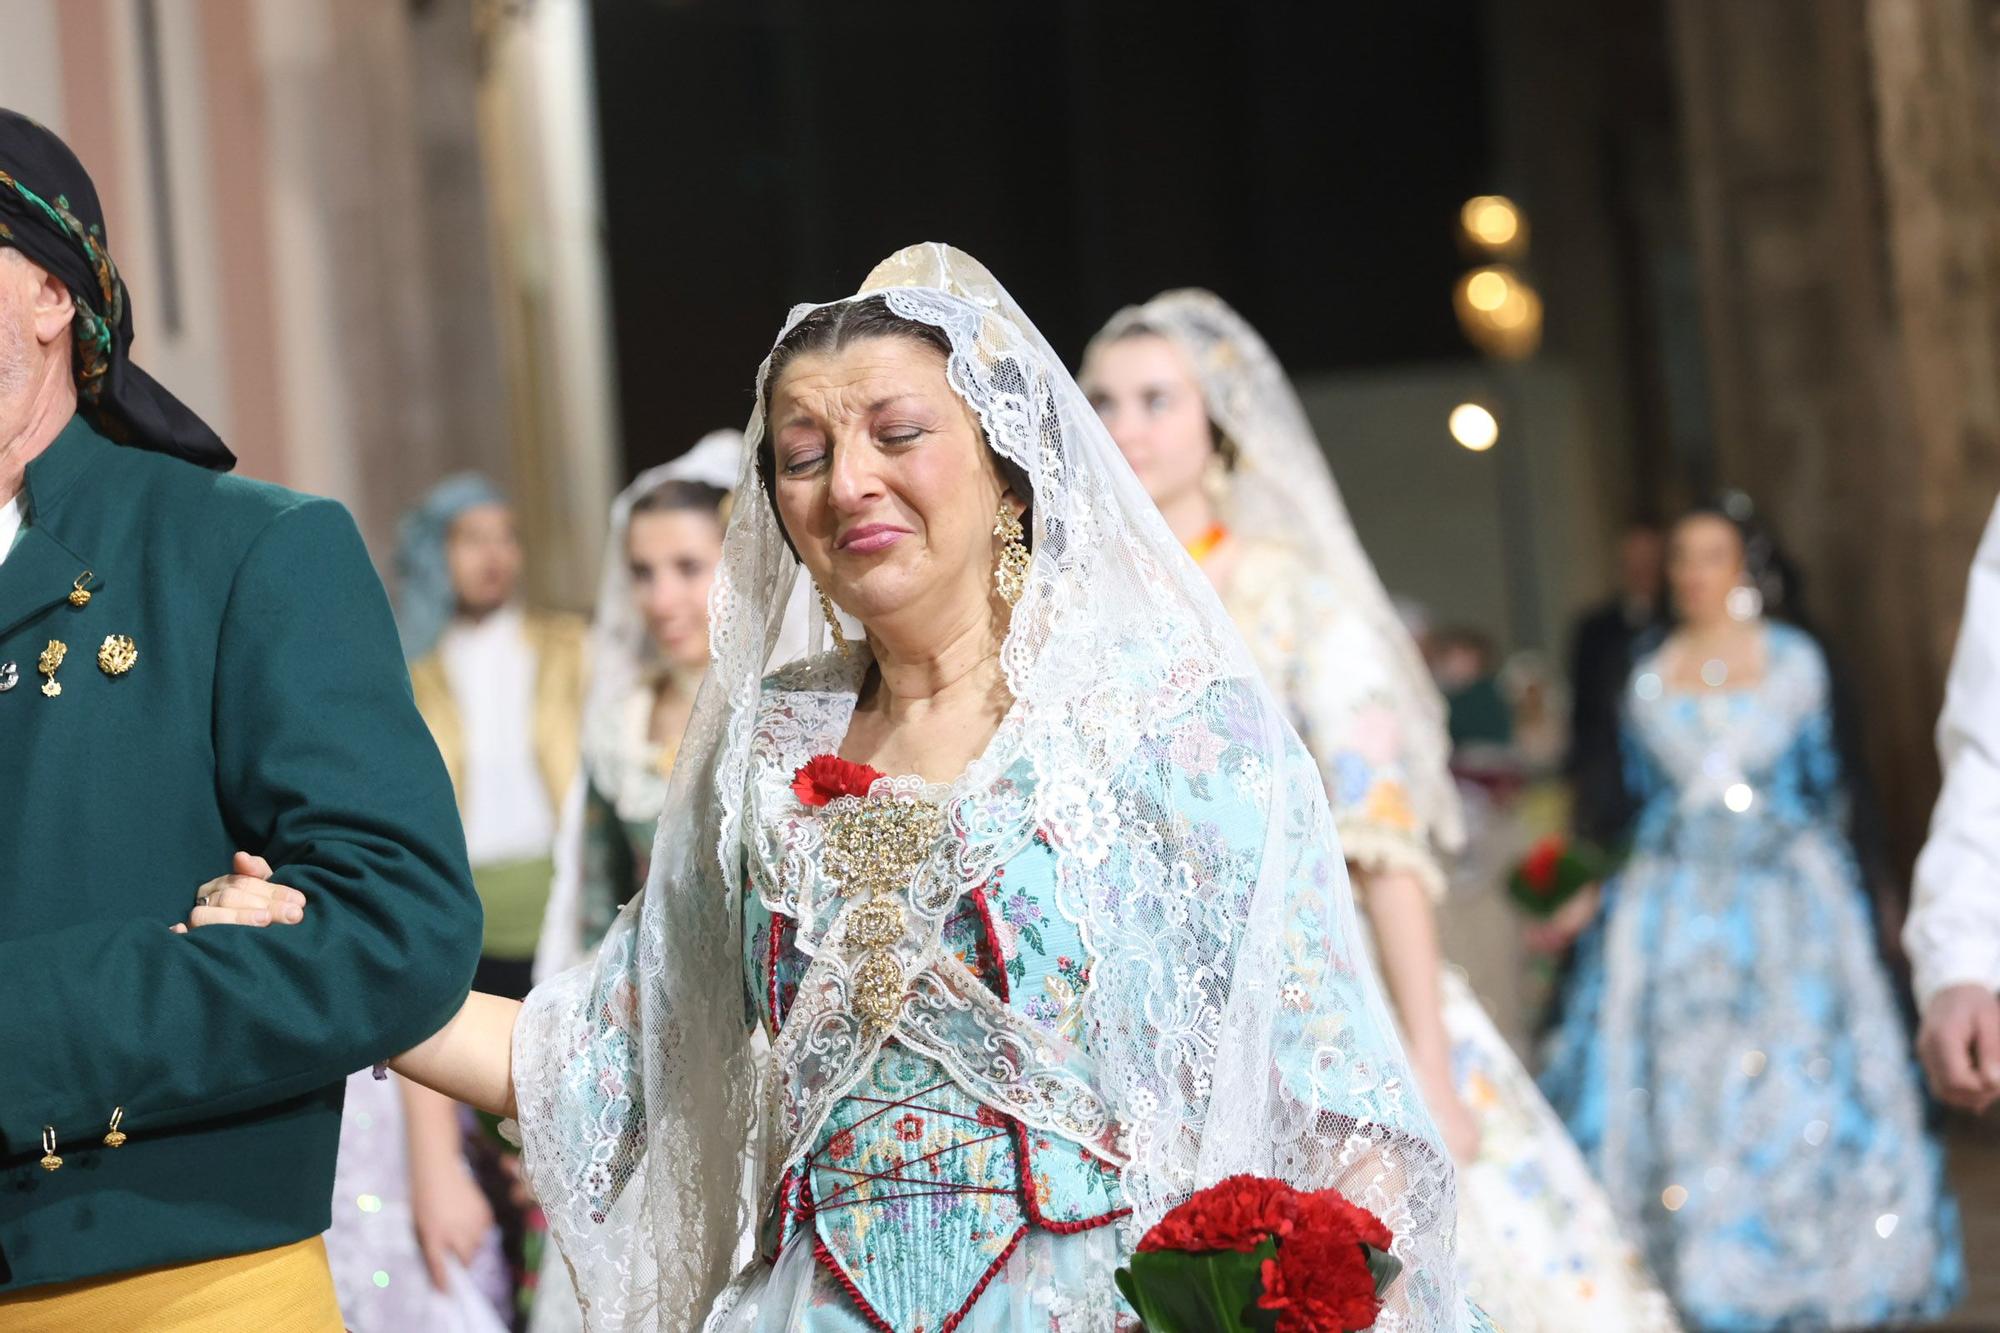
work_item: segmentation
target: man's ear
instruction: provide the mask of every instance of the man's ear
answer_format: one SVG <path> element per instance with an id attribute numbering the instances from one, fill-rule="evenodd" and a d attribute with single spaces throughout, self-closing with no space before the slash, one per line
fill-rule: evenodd
<path id="1" fill-rule="evenodd" d="M 28 266 L 40 279 L 33 296 L 32 307 L 36 337 L 44 345 L 52 343 L 70 331 L 76 313 L 74 296 L 64 283 L 30 261 Z"/>

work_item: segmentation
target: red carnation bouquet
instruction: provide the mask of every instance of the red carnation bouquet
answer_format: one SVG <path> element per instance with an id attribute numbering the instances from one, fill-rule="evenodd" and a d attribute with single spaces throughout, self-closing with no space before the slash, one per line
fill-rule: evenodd
<path id="1" fill-rule="evenodd" d="M 1591 844 L 1569 841 L 1558 834 L 1537 841 L 1509 877 L 1509 893 L 1518 907 L 1537 919 L 1548 919 L 1586 886 L 1604 880 L 1611 867 L 1611 858 Z"/>
<path id="2" fill-rule="evenodd" d="M 1142 1238 L 1130 1264 L 1116 1273 L 1118 1287 L 1150 1333 L 1339 1333 L 1372 1328 L 1380 1312 L 1383 1294 L 1401 1271 L 1401 1262 L 1388 1252 L 1393 1236 L 1379 1218 L 1331 1189 L 1304 1193 L 1279 1180 L 1238 1174 L 1201 1191 L 1170 1212 Z"/>
<path id="3" fill-rule="evenodd" d="M 822 754 L 814 757 L 796 771 L 791 787 L 798 800 L 808 807 L 821 807 L 842 796 L 865 797 L 875 781 L 885 775 L 872 767 L 845 760 L 831 754 Z"/>

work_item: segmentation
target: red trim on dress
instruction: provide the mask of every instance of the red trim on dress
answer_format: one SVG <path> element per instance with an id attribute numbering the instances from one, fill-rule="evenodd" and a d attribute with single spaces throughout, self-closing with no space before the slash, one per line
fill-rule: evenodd
<path id="1" fill-rule="evenodd" d="M 1029 1228 L 1025 1223 L 1003 1249 L 979 1280 L 962 1306 L 940 1325 L 939 1333 L 952 1333 L 959 1327 L 974 1305 L 1009 1259 L 1026 1235 Z"/>
<path id="2" fill-rule="evenodd" d="M 861 1292 L 854 1280 L 842 1269 L 823 1239 L 815 1233 L 813 1252 L 816 1261 L 846 1293 L 866 1322 L 880 1333 L 896 1333 L 894 1327 L 878 1313 Z"/>
<path id="3" fill-rule="evenodd" d="M 1105 1226 L 1130 1214 L 1131 1207 L 1118 1208 L 1097 1217 L 1070 1221 L 1049 1218 L 1041 1211 L 1033 1175 L 1033 1150 L 1029 1140 L 1029 1128 L 1019 1118 L 1008 1116 L 1015 1133 L 1022 1205 L 1026 1215 L 1032 1223 L 1055 1234 L 1075 1234 Z"/>
<path id="4" fill-rule="evenodd" d="M 973 889 L 969 895 L 977 913 L 981 935 L 979 943 L 981 959 L 993 972 L 997 997 L 1004 1004 L 1010 1000 L 1010 983 L 1006 968 L 1006 961 L 999 946 L 990 905 L 987 896 L 988 887 L 1004 877 L 1004 868 L 998 868 L 987 882 Z"/>
<path id="5" fill-rule="evenodd" d="M 774 911 L 771 915 L 770 940 L 767 952 L 767 997 L 771 1035 L 774 1040 L 782 1027 L 778 973 L 782 952 L 783 932 L 790 918 Z"/>

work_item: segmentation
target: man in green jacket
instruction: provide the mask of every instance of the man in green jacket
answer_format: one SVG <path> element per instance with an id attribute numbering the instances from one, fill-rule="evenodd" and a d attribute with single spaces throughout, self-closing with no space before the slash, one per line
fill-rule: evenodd
<path id="1" fill-rule="evenodd" d="M 0 1329 L 339 1329 L 318 1235 L 327 1225 L 345 1074 L 419 1043 L 459 1008 L 478 956 L 482 927 L 448 775 L 414 706 L 388 604 L 350 516 L 338 504 L 223 475 L 235 460 L 211 429 L 130 362 L 131 319 L 89 176 L 53 133 L 0 109 L 0 794 Z M 292 930 L 176 932 L 204 883 L 226 872 L 238 848 L 262 856 L 286 886 L 248 907 L 202 906 L 212 921 L 263 909 Z"/>

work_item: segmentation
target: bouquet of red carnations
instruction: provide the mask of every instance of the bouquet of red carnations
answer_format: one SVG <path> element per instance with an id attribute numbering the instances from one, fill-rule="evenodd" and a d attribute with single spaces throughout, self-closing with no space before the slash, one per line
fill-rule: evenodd
<path id="1" fill-rule="evenodd" d="M 1509 893 L 1517 906 L 1538 919 L 1548 919 L 1587 885 L 1602 881 L 1611 869 L 1611 859 L 1599 849 L 1587 843 L 1571 842 L 1559 835 L 1552 835 L 1537 841 L 1509 877 Z"/>
<path id="2" fill-rule="evenodd" d="M 1332 1189 L 1304 1193 L 1278 1180 L 1239 1174 L 1204 1189 L 1170 1212 L 1142 1238 L 1130 1264 L 1116 1273 L 1118 1287 L 1150 1333 L 1344 1333 L 1371 1328 L 1379 1315 L 1383 1294 L 1401 1271 L 1401 1263 L 1388 1252 L 1393 1238 L 1381 1220 Z"/>

